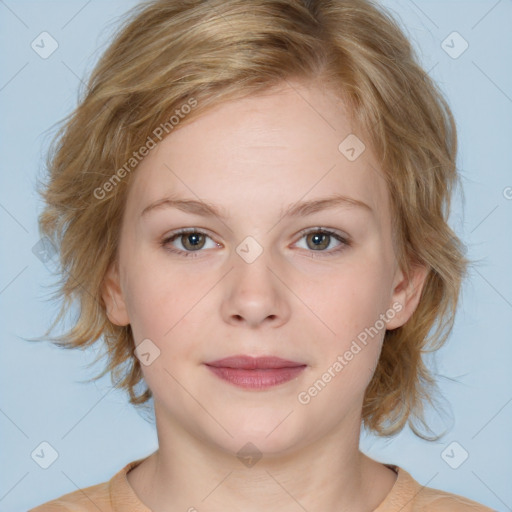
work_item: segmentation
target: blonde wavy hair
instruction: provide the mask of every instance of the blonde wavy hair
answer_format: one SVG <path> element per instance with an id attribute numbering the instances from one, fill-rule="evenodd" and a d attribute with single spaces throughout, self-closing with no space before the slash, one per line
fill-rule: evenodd
<path id="1" fill-rule="evenodd" d="M 380 358 L 364 398 L 362 417 L 364 427 L 383 437 L 398 433 L 407 423 L 418 436 L 427 439 L 416 427 L 416 421 L 428 429 L 424 407 L 439 389 L 422 356 L 441 347 L 452 330 L 462 280 L 467 270 L 464 247 L 447 223 L 452 192 L 459 179 L 456 168 L 456 128 L 444 96 L 423 69 L 395 18 L 369 0 L 160 0 L 143 3 L 132 10 L 93 71 L 78 106 L 57 133 L 48 156 L 48 178 L 40 190 L 45 206 L 39 218 L 40 233 L 59 250 L 59 277 L 57 296 L 62 299 L 59 315 L 45 334 L 46 338 L 74 304 L 79 306 L 79 316 L 67 333 L 48 339 L 62 348 L 87 348 L 102 339 L 108 361 L 99 378 L 110 372 L 113 385 L 128 392 L 131 404 L 142 405 L 153 395 L 147 387 L 137 394 L 137 388 L 144 382 L 130 326 L 118 326 L 109 322 L 101 292 L 106 271 L 115 260 L 127 191 L 134 173 L 126 165 L 145 144 L 160 126 L 169 126 L 169 118 L 193 100 L 197 104 L 180 123 L 187 123 L 210 108 L 230 100 L 253 95 L 293 79 L 311 82 L 330 88 L 345 102 L 356 126 L 364 133 L 381 165 L 392 199 L 393 234 L 398 261 L 406 276 L 416 264 L 427 266 L 428 273 L 417 309 L 402 327 L 386 332 Z M 116 186 L 104 186 L 116 174 Z"/>

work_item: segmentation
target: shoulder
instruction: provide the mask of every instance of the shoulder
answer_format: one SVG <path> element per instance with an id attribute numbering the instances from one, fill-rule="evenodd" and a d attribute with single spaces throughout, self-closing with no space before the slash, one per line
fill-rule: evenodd
<path id="1" fill-rule="evenodd" d="M 491 509 L 479 503 L 459 495 L 428 487 L 424 487 L 417 497 L 417 508 L 418 512 L 428 511 L 437 512 L 496 512 Z"/>
<path id="2" fill-rule="evenodd" d="M 65 494 L 60 497 L 42 504 L 29 510 L 28 512 L 85 512 L 101 510 L 103 512 L 111 512 L 110 501 L 109 482 L 105 482 L 72 492 Z"/>
<path id="3" fill-rule="evenodd" d="M 49 501 L 29 510 L 28 512 L 85 512 L 102 510 L 100 512 L 113 512 L 119 508 L 121 504 L 128 506 L 131 511 L 136 512 L 141 510 L 146 512 L 146 510 L 138 500 L 136 495 L 130 487 L 126 478 L 127 473 L 134 467 L 140 463 L 145 459 L 138 459 L 127 464 L 121 469 L 108 481 L 77 490 L 63 495 L 53 500 Z"/>
<path id="4" fill-rule="evenodd" d="M 398 466 L 392 466 L 398 473 L 398 477 L 393 488 L 382 504 L 377 508 L 375 512 L 396 512 L 400 510 L 402 512 L 496 512 L 496 511 L 468 498 L 438 489 L 424 486 L 417 481 L 405 470 Z"/>

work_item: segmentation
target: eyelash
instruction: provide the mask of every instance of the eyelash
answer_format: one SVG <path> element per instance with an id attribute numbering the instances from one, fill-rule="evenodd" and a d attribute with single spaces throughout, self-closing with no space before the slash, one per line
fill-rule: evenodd
<path id="1" fill-rule="evenodd" d="M 334 238 L 342 244 L 339 247 L 333 250 L 327 251 L 309 251 L 312 258 L 321 257 L 327 257 L 338 254 L 352 245 L 350 240 L 331 230 L 319 227 L 302 230 L 299 234 L 299 240 L 308 234 L 317 233 L 330 236 Z M 182 235 L 187 234 L 199 234 L 204 235 L 213 240 L 207 233 L 199 229 L 192 228 L 189 228 L 176 231 L 162 240 L 161 245 L 166 251 L 187 257 L 198 257 L 200 252 L 204 252 L 202 250 L 194 251 L 184 251 L 175 249 L 170 247 L 169 244 Z"/>

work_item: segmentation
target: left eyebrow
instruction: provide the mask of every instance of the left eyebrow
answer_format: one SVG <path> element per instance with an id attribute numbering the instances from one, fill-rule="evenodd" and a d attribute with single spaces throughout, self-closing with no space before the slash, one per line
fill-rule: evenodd
<path id="1" fill-rule="evenodd" d="M 281 218 L 304 216 L 310 215 L 320 211 L 337 207 L 354 208 L 373 213 L 372 208 L 367 204 L 357 199 L 337 194 L 332 196 L 292 204 L 287 206 L 280 214 Z M 141 213 L 141 217 L 152 211 L 167 208 L 175 208 L 188 213 L 206 217 L 214 216 L 225 220 L 229 217 L 224 209 L 209 203 L 197 200 L 172 197 L 165 197 L 145 207 Z"/>
<path id="2" fill-rule="evenodd" d="M 322 210 L 338 207 L 343 207 L 351 209 L 359 209 L 373 214 L 373 211 L 371 207 L 363 201 L 343 195 L 337 194 L 335 195 L 314 200 L 297 203 L 288 206 L 281 214 L 283 218 L 290 217 L 305 216 L 310 215 Z"/>

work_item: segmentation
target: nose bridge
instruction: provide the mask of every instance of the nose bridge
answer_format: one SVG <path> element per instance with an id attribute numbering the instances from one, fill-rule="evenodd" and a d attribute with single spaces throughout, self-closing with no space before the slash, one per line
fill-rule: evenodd
<path id="1" fill-rule="evenodd" d="M 230 274 L 228 291 L 224 298 L 223 311 L 226 322 L 243 322 L 255 326 L 262 322 L 272 320 L 278 323 L 285 321 L 288 314 L 288 308 L 282 283 L 278 277 L 279 272 L 275 261 L 271 257 L 271 251 L 266 249 L 253 236 L 248 236 L 236 247 L 231 257 L 232 272 Z"/>

